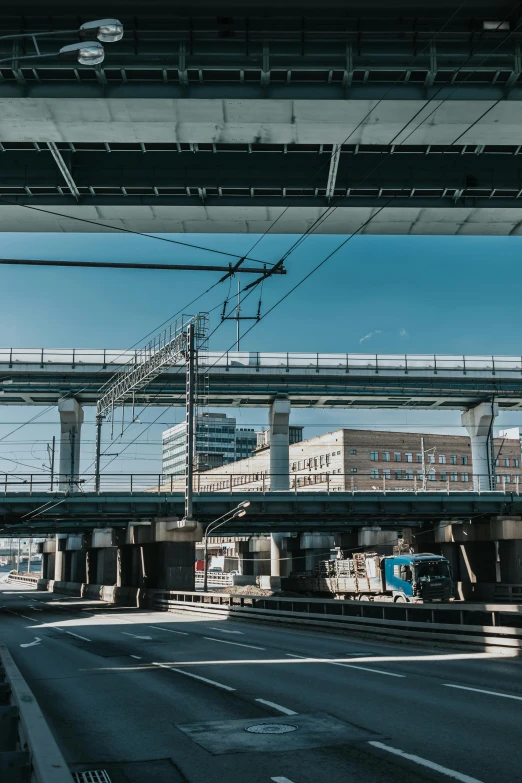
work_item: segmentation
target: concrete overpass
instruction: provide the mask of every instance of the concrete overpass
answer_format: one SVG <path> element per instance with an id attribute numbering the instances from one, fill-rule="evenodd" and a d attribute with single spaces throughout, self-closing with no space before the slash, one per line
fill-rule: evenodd
<path id="1" fill-rule="evenodd" d="M 389 3 L 378 0 L 350 4 L 330 0 L 318 10 L 312 2 L 267 3 L 230 1 L 224 6 L 208 0 L 175 7 L 163 1 L 112 0 L 111 12 L 125 24 L 124 40 L 106 47 L 106 61 L 95 70 L 54 59 L 17 61 L 17 57 L 31 52 L 7 41 L 0 45 L 0 56 L 14 59 L 3 67 L 0 94 L 0 231 L 102 231 L 123 228 L 147 232 L 248 232 L 301 233 L 331 207 L 337 207 L 316 231 L 320 233 L 351 233 L 375 215 L 362 232 L 382 234 L 520 234 L 522 229 L 519 127 L 522 121 L 520 39 L 517 4 L 506 0 L 470 0 L 461 9 L 457 0 Z M 14 11 L 0 12 L 0 33 L 75 28 L 79 21 L 108 13 L 103 2 L 76 4 L 74 15 L 62 0 L 50 0 L 44 19 L 35 0 L 19 0 Z M 43 54 L 71 41 L 71 34 L 41 40 Z"/>
<path id="2" fill-rule="evenodd" d="M 200 370 L 209 380 L 205 404 L 212 407 L 269 407 L 277 397 L 287 397 L 293 407 L 342 408 L 403 408 L 445 410 L 450 409 L 463 410 L 494 401 L 501 410 L 522 410 L 522 356 L 494 356 L 418 355 L 234 352 L 205 352 L 200 354 Z M 126 351 L 89 349 L 50 349 L 0 349 L 0 405 L 55 405 L 63 398 L 73 396 L 80 405 L 95 405 L 102 385 L 126 363 L 133 360 L 135 353 Z M 136 406 L 185 406 L 185 367 L 179 365 L 168 370 L 135 395 Z"/>

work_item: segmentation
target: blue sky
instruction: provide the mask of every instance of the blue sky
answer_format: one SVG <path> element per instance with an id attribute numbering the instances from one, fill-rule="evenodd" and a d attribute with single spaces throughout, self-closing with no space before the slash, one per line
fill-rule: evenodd
<path id="1" fill-rule="evenodd" d="M 362 236 L 353 239 L 244 338 L 242 350 L 281 351 L 415 353 L 520 354 L 520 292 L 522 288 L 522 237 L 388 237 Z M 17 267 L 2 266 L 1 343 L 6 347 L 94 347 L 129 348 L 219 279 L 217 273 Z M 84 260 L 227 263 L 226 258 L 145 237 L 113 234 L 2 234 L 2 257 Z M 295 411 L 293 422 L 307 425 L 306 436 L 342 426 L 372 426 L 458 433 L 459 413 L 368 411 Z M 345 239 L 341 236 L 312 236 L 287 260 L 288 275 L 275 277 L 263 285 L 263 313 Z M 143 417 L 140 440 L 111 465 L 111 471 L 159 471 L 161 429 L 181 419 L 182 409 L 166 411 L 157 425 L 145 427 L 161 410 L 148 410 Z M 41 418 L 43 423 L 26 426 L 0 445 L 0 455 L 39 467 L 44 460 L 45 441 L 57 433 L 58 413 L 53 410 Z M 242 254 L 248 251 L 258 237 L 251 235 L 172 235 L 173 239 Z M 258 259 L 274 263 L 297 237 L 283 235 L 265 237 L 252 254 Z M 226 282 L 212 291 L 187 311 L 214 309 L 210 328 L 219 325 L 221 305 L 230 287 Z M 1 408 L 0 437 L 37 412 L 34 408 Z M 233 346 L 235 325 L 229 322 L 218 329 L 211 342 L 210 350 L 225 350 Z M 234 411 L 242 426 L 262 427 L 266 422 L 266 410 Z M 85 470 L 93 450 L 92 411 L 87 409 L 82 463 Z M 522 417 L 512 413 L 498 418 L 499 427 L 522 425 Z M 256 293 L 245 304 L 244 315 L 254 315 L 259 300 Z M 124 443 L 139 435 L 139 424 L 125 434 Z M 0 470 L 12 470 L 15 463 L 0 461 Z M 254 278 L 243 275 L 244 285 Z"/>

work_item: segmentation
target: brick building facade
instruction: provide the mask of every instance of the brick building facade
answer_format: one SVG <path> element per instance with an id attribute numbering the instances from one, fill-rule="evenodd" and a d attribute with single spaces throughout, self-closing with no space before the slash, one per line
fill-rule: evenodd
<path id="1" fill-rule="evenodd" d="M 425 488 L 429 491 L 449 490 L 473 491 L 473 469 L 470 440 L 467 436 L 438 435 L 431 433 L 420 433 L 346 429 L 341 429 L 290 445 L 289 471 L 291 488 L 303 491 L 318 489 L 341 490 L 409 490 Z M 243 485 L 254 490 L 270 488 L 269 450 L 253 456 L 200 474 L 200 490 L 218 490 Z M 496 481 L 498 489 L 519 487 L 521 473 L 521 450 L 519 438 L 495 438 L 494 443 Z"/>

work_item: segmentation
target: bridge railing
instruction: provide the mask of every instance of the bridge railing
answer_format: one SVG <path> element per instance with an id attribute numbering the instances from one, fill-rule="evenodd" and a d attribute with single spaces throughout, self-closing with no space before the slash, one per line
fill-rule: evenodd
<path id="1" fill-rule="evenodd" d="M 313 370 L 333 369 L 347 372 L 369 370 L 373 372 L 387 371 L 400 371 L 404 373 L 424 371 L 450 373 L 485 372 L 493 374 L 500 372 L 511 372 L 522 373 L 522 356 L 468 355 L 340 353 L 240 352 L 207 352 L 199 358 L 202 367 L 229 368 L 255 370 L 278 368 L 290 371 L 294 369 Z M 36 364 L 42 368 L 51 365 L 65 365 L 74 369 L 78 366 L 93 365 L 104 368 L 110 366 L 110 372 L 130 362 L 136 364 L 140 362 L 141 350 L 93 349 L 66 349 L 38 348 L 34 349 L 0 348 L 0 364 L 10 367 L 25 364 Z"/>
<path id="2" fill-rule="evenodd" d="M 390 476 L 386 473 L 348 473 L 330 472 L 325 468 L 320 467 L 306 473 L 292 472 L 288 474 L 288 490 L 272 490 L 270 475 L 267 470 L 248 472 L 203 472 L 195 474 L 193 488 L 195 494 L 217 493 L 242 494 L 246 492 L 269 493 L 277 492 L 310 493 L 325 493 L 348 492 L 353 494 L 370 493 L 458 494 L 473 492 L 495 494 L 520 495 L 521 473 L 496 474 L 494 488 L 490 476 L 474 474 L 470 471 L 454 470 L 428 472 L 422 476 L 415 470 L 390 471 Z M 40 473 L 26 474 L 0 474 L 0 497 L 17 492 L 31 495 L 41 493 L 92 493 L 96 491 L 95 474 L 84 474 L 79 477 L 61 474 Z M 99 493 L 152 493 L 164 495 L 184 493 L 184 478 L 180 475 L 133 473 L 101 473 Z"/>

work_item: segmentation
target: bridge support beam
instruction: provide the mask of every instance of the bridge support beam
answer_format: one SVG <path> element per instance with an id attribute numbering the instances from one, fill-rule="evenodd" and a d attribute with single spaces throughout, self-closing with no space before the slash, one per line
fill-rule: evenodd
<path id="1" fill-rule="evenodd" d="M 468 432 L 471 442 L 473 470 L 473 481 L 475 490 L 489 490 L 495 488 L 494 458 L 492 451 L 494 418 L 498 415 L 498 405 L 492 402 L 484 402 L 464 412 L 461 417 L 462 425 Z"/>
<path id="2" fill-rule="evenodd" d="M 322 560 L 328 560 L 330 557 L 330 551 L 335 545 L 335 534 L 330 535 L 319 532 L 309 532 L 300 535 L 300 547 L 305 557 L 300 562 L 300 570 L 313 570 L 316 563 Z"/>
<path id="3" fill-rule="evenodd" d="M 84 418 L 82 406 L 73 398 L 65 398 L 59 401 L 58 406 L 60 417 L 61 436 L 60 440 L 59 467 L 60 480 L 59 485 L 61 490 L 78 491 L 77 483 L 80 469 L 80 444 L 81 428 Z"/>

